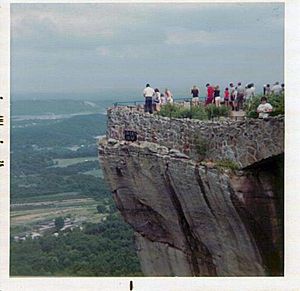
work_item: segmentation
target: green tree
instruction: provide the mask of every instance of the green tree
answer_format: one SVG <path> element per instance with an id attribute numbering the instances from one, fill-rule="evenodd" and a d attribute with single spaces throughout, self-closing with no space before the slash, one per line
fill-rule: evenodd
<path id="1" fill-rule="evenodd" d="M 55 219 L 55 227 L 57 231 L 64 227 L 64 221 L 63 217 L 58 217 L 56 218 Z"/>
<path id="2" fill-rule="evenodd" d="M 101 204 L 99 204 L 98 206 L 97 204 L 97 208 L 96 206 L 98 213 L 105 213 L 107 211 L 105 206 Z"/>

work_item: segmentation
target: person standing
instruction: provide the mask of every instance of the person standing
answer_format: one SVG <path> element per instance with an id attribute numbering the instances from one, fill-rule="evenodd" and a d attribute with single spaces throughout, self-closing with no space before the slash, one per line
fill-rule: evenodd
<path id="1" fill-rule="evenodd" d="M 235 88 L 233 83 L 230 83 L 229 86 L 229 93 L 230 99 L 229 103 L 231 107 L 232 110 L 234 110 L 234 102 L 235 98 L 234 96 Z"/>
<path id="2" fill-rule="evenodd" d="M 230 88 L 226 87 L 224 93 L 224 102 L 225 106 L 227 106 L 228 108 L 229 104 L 229 96 L 230 98 L 229 89 Z"/>
<path id="3" fill-rule="evenodd" d="M 252 94 L 251 88 L 251 84 L 247 84 L 245 88 L 244 99 L 246 101 L 250 99 L 251 97 L 251 92 Z"/>
<path id="4" fill-rule="evenodd" d="M 153 90 L 155 91 L 154 97 L 154 101 L 153 99 L 154 105 L 154 110 L 156 111 L 160 111 L 161 98 L 161 94 L 158 88 L 157 88 Z"/>
<path id="5" fill-rule="evenodd" d="M 271 92 L 270 84 L 267 84 L 264 89 L 264 96 L 269 96 Z"/>
<path id="6" fill-rule="evenodd" d="M 214 94 L 215 104 L 218 108 L 219 107 L 221 106 L 221 102 L 220 91 L 219 85 L 218 85 L 216 86 L 215 86 L 214 90 Z"/>
<path id="7" fill-rule="evenodd" d="M 237 91 L 237 87 L 235 87 L 233 93 L 233 101 L 234 99 L 233 103 L 233 107 L 234 109 L 233 110 L 237 111 L 238 102 L 237 99 L 238 94 Z"/>
<path id="8" fill-rule="evenodd" d="M 274 86 L 272 87 L 271 92 L 275 94 L 276 95 L 280 95 L 282 92 L 282 88 L 280 84 L 278 83 L 280 82 L 275 82 Z"/>
<path id="9" fill-rule="evenodd" d="M 153 113 L 152 106 L 152 98 L 154 95 L 154 89 L 150 87 L 150 84 L 147 84 L 146 87 L 143 92 L 143 96 L 145 97 L 145 103 L 144 112 L 149 112 L 151 114 Z"/>
<path id="10" fill-rule="evenodd" d="M 192 102 L 194 105 L 198 105 L 199 103 L 199 92 L 200 92 L 198 87 L 195 84 L 191 90 Z"/>
<path id="11" fill-rule="evenodd" d="M 160 96 L 161 104 L 161 105 L 165 105 L 167 102 L 166 96 L 165 96 L 162 92 Z"/>
<path id="12" fill-rule="evenodd" d="M 170 90 L 166 88 L 165 90 L 165 94 L 167 102 L 167 103 L 172 104 L 173 104 L 173 95 Z"/>
<path id="13" fill-rule="evenodd" d="M 254 83 L 251 83 L 250 86 L 250 99 L 252 99 L 255 95 L 255 87 Z"/>
<path id="14" fill-rule="evenodd" d="M 237 92 L 236 107 L 236 111 L 238 111 L 243 108 L 243 102 L 245 91 L 245 90 L 241 84 L 241 82 L 239 82 L 237 88 Z"/>
<path id="15" fill-rule="evenodd" d="M 206 84 L 207 92 L 207 96 L 205 104 L 206 105 L 213 103 L 214 99 L 214 90 L 213 86 L 212 86 L 208 83 Z"/>

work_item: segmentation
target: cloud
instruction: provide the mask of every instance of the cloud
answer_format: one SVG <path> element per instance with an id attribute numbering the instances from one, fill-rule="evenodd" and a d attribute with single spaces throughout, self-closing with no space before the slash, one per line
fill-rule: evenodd
<path id="1" fill-rule="evenodd" d="M 239 71 L 233 69 L 231 79 L 236 75 L 254 80 L 254 76 L 244 68 L 248 67 L 255 68 L 267 76 L 271 74 L 276 77 L 282 71 L 283 55 L 283 12 L 284 6 L 280 4 L 236 4 L 171 3 L 99 4 L 16 4 L 11 4 L 12 52 L 12 75 L 14 88 L 33 90 L 37 81 L 49 91 L 58 83 L 67 90 L 72 90 L 75 82 L 78 90 L 85 90 L 94 87 L 101 87 L 99 80 L 109 87 L 138 83 L 148 79 L 155 83 L 179 83 L 185 79 L 189 83 L 202 76 L 203 82 L 211 78 L 227 80 L 228 75 L 223 73 L 233 66 L 239 66 Z M 263 59 L 258 57 L 268 55 L 271 50 L 278 55 Z M 277 67 L 270 72 L 270 67 L 274 62 Z M 210 64 L 209 70 L 206 64 Z"/>
<path id="2" fill-rule="evenodd" d="M 64 5 L 60 4 L 54 5 L 28 4 L 30 5 L 13 5 L 11 21 L 11 25 L 14 33 L 14 37 L 30 37 L 34 35 L 39 31 L 39 27 L 43 27 L 47 33 L 55 33 L 58 35 L 87 38 L 94 37 L 113 37 L 118 25 L 119 19 L 113 16 L 104 6 L 100 6 L 80 4 Z"/>
<path id="3" fill-rule="evenodd" d="M 137 27 L 146 25 L 153 21 L 156 17 L 161 18 L 166 18 L 166 12 L 173 11 L 180 11 L 184 6 L 165 4 L 160 4 L 162 5 L 141 3 L 140 4 L 120 3 L 72 4 L 74 3 L 64 4 L 12 4 L 11 25 L 14 33 L 14 37 L 29 37 L 35 34 L 37 30 L 40 26 L 45 28 L 50 32 L 72 36 L 87 38 L 92 37 L 114 37 L 116 32 L 117 33 L 133 26 Z"/>
<path id="4" fill-rule="evenodd" d="M 111 55 L 110 50 L 106 47 L 101 46 L 96 48 L 96 53 L 101 56 L 107 56 Z"/>
<path id="5" fill-rule="evenodd" d="M 199 30 L 193 31 L 185 29 L 179 27 L 176 29 L 172 29 L 172 31 L 170 31 L 166 32 L 166 38 L 165 43 L 169 45 L 182 45 L 201 44 L 214 44 L 218 42 L 219 42 L 218 38 L 212 33 L 202 30 Z"/>

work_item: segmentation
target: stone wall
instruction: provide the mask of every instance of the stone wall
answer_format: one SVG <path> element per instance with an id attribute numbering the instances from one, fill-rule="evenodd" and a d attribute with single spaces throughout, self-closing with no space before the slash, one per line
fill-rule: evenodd
<path id="1" fill-rule="evenodd" d="M 107 137 L 123 141 L 125 129 L 136 131 L 138 134 L 138 141 L 147 141 L 156 143 L 179 151 L 196 160 L 203 158 L 215 160 L 223 160 L 227 159 L 236 163 L 239 167 L 243 168 L 270 157 L 283 153 L 284 149 L 284 116 L 272 117 L 267 120 L 253 119 L 246 119 L 242 121 L 235 121 L 228 119 L 221 121 L 203 121 L 187 119 L 177 119 L 145 114 L 142 110 L 138 111 L 135 107 L 116 107 L 108 109 L 108 116 Z"/>

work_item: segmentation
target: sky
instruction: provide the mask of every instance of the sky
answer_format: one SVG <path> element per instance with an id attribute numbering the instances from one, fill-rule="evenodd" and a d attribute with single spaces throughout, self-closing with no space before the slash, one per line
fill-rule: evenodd
<path id="1" fill-rule="evenodd" d="M 243 84 L 254 82 L 259 89 L 264 83 L 284 82 L 284 3 L 225 3 L 221 4 L 211 3 L 195 3 L 110 4 L 11 4 L 11 84 L 12 94 L 50 93 L 49 94 L 96 93 L 102 91 L 121 91 L 132 90 L 139 94 L 147 83 L 162 90 L 167 87 L 179 94 L 186 94 L 195 83 L 203 94 L 205 83 L 220 85 L 222 89 L 231 82 L 236 83 L 240 80 Z"/>

